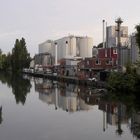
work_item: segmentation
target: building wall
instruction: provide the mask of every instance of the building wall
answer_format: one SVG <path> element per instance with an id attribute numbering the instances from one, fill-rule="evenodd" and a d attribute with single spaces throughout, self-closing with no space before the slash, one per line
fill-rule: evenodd
<path id="1" fill-rule="evenodd" d="M 131 52 L 130 48 L 123 48 L 122 46 L 121 51 L 121 64 L 122 66 L 126 66 L 131 60 L 131 54 L 130 50 Z"/>
<path id="2" fill-rule="evenodd" d="M 116 26 L 109 26 L 108 25 L 106 34 L 107 38 L 107 46 L 108 48 L 112 47 L 116 47 L 117 45 L 117 35 Z M 121 35 L 121 45 L 123 46 L 127 46 L 128 44 L 128 27 L 126 26 L 121 26 L 120 37 Z"/>
<path id="3" fill-rule="evenodd" d="M 97 76 L 98 71 L 106 70 L 110 70 L 114 68 L 115 66 L 116 68 L 116 62 L 109 61 L 111 60 L 108 58 L 86 58 L 86 59 L 81 61 L 80 63 L 79 61 L 77 68 L 78 66 L 77 74 L 78 78 L 83 79 L 85 79 L 95 77 Z"/>
<path id="4" fill-rule="evenodd" d="M 59 71 L 61 71 L 60 74 L 60 75 L 71 76 L 76 76 L 77 72 L 77 64 L 82 60 L 79 56 L 79 58 L 75 59 L 77 58 L 72 58 L 68 59 L 67 57 L 67 59 L 63 59 L 63 62 L 61 59 L 60 68 L 61 70 Z"/>
<path id="5" fill-rule="evenodd" d="M 50 54 L 48 53 L 40 53 L 42 54 L 35 55 L 35 61 L 34 59 L 35 63 L 34 61 L 35 65 L 39 65 L 44 66 L 52 65 L 53 61 L 52 63 L 52 58 Z"/>
<path id="6" fill-rule="evenodd" d="M 98 56 L 99 60 L 101 58 L 110 58 L 111 62 L 112 60 L 112 64 L 113 66 L 115 62 L 116 65 L 117 61 L 118 53 L 117 47 L 112 47 L 114 48 L 104 48 L 98 49 Z M 121 47 L 121 64 L 122 66 L 126 66 L 131 60 L 131 52 L 130 48 L 126 47 Z"/>
<path id="7" fill-rule="evenodd" d="M 117 59 L 117 47 L 113 47 L 115 48 L 102 48 L 98 49 L 98 58 L 110 58 Z"/>
<path id="8" fill-rule="evenodd" d="M 42 53 L 47 53 L 45 52 L 52 54 L 54 53 L 54 44 L 53 46 L 54 42 L 52 40 L 48 40 L 40 44 L 39 45 L 39 54 Z"/>
<path id="9" fill-rule="evenodd" d="M 59 59 L 64 58 L 70 56 L 76 56 L 76 38 L 73 36 L 68 36 L 70 37 L 66 37 L 53 41 L 56 42 L 57 42 L 58 48 L 58 60 L 61 60 Z M 66 46 L 66 40 L 68 42 L 68 46 Z"/>
<path id="10" fill-rule="evenodd" d="M 87 57 L 92 57 L 92 51 L 93 43 L 93 39 L 88 37 L 84 37 L 80 39 L 80 57 L 84 58 Z"/>
<path id="11" fill-rule="evenodd" d="M 45 52 L 52 54 L 53 60 L 55 57 L 55 42 L 57 42 L 58 59 L 58 61 L 62 59 L 62 58 L 66 58 L 70 56 L 72 57 L 77 56 L 79 56 L 83 58 L 88 57 L 92 57 L 92 51 L 93 43 L 93 39 L 89 37 L 70 36 L 66 37 L 64 37 L 54 41 L 51 41 L 49 40 L 43 43 L 39 44 L 39 53 L 47 53 Z M 68 43 L 68 45 L 66 45 L 66 40 Z"/>
<path id="12" fill-rule="evenodd" d="M 131 55 L 131 62 L 134 63 L 139 60 L 140 60 L 140 58 L 139 51 L 140 51 L 136 43 L 136 39 L 135 34 L 134 34 L 130 36 L 130 41 Z"/>

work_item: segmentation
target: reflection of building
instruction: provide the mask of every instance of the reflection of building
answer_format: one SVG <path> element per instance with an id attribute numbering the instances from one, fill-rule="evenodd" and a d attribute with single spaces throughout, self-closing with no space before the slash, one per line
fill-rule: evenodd
<path id="1" fill-rule="evenodd" d="M 72 84 L 66 86 L 65 84 L 64 86 L 59 88 L 55 85 L 53 87 L 49 88 L 48 89 L 48 84 L 46 81 L 45 83 L 37 82 L 35 83 L 35 88 L 39 93 L 39 99 L 48 104 L 53 104 L 55 105 L 55 109 L 61 108 L 62 109 L 68 112 L 74 112 L 82 110 L 89 110 L 90 108 L 90 106 L 86 104 L 86 102 L 78 96 L 77 90 L 78 92 L 78 87 L 74 85 L 70 85 Z"/>
<path id="2" fill-rule="evenodd" d="M 80 92 L 80 97 L 84 100 L 86 104 L 91 105 L 98 105 L 100 101 L 100 98 L 101 94 L 96 90 L 98 89 L 88 89 L 84 87 L 81 87 L 79 88 Z"/>
<path id="3" fill-rule="evenodd" d="M 128 118 L 126 112 L 126 106 L 122 104 L 118 103 L 116 103 L 110 102 L 112 103 L 106 102 L 99 102 L 99 109 L 103 111 L 103 117 L 104 123 L 103 121 L 104 131 L 106 128 L 107 124 L 114 125 L 118 126 L 118 131 L 120 128 L 121 133 L 122 132 L 121 128 L 121 124 L 125 124 L 128 123 Z"/>
<path id="4" fill-rule="evenodd" d="M 51 81 L 47 79 L 39 78 L 35 78 L 35 90 L 40 92 L 43 93 L 49 93 L 52 89 L 52 81 Z"/>

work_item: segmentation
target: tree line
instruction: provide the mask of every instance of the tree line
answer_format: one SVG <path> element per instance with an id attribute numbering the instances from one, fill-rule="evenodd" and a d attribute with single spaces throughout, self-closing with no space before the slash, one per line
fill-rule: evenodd
<path id="1" fill-rule="evenodd" d="M 30 58 L 30 53 L 28 53 L 28 52 L 25 40 L 24 38 L 19 39 L 21 40 L 17 39 L 16 40 L 14 46 L 11 53 L 9 52 L 8 54 L 4 54 L 0 48 L 0 70 L 8 71 L 17 72 L 21 72 L 23 68 L 28 68 L 30 63 L 31 57 Z"/>

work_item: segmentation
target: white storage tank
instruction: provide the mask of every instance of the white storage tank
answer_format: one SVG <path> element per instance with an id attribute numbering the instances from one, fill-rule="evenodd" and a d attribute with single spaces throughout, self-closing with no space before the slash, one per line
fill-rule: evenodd
<path id="1" fill-rule="evenodd" d="M 48 40 L 40 44 L 39 45 L 39 54 L 42 53 L 48 53 L 52 54 L 53 52 L 53 46 L 54 42 L 52 40 Z"/>

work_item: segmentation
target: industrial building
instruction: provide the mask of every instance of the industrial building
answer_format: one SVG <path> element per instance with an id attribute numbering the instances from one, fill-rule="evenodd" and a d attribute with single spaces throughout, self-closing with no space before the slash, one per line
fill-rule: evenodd
<path id="1" fill-rule="evenodd" d="M 130 41 L 131 55 L 131 62 L 134 63 L 138 61 L 139 60 L 140 60 L 139 52 L 140 52 L 139 48 L 136 42 L 136 39 L 135 34 L 132 34 L 130 37 Z"/>
<path id="2" fill-rule="evenodd" d="M 44 42 L 40 44 L 39 43 L 39 48 L 38 52 L 39 54 L 44 53 L 48 53 L 53 54 L 53 49 L 52 48 L 54 44 L 55 43 L 51 40 L 48 40 Z"/>
<path id="3" fill-rule="evenodd" d="M 55 55 L 57 58 L 58 62 L 63 58 L 71 57 L 75 57 L 76 56 L 84 58 L 87 57 L 92 57 L 92 51 L 93 43 L 93 39 L 89 37 L 85 36 L 86 37 L 76 36 L 67 36 L 69 37 L 64 37 L 57 40 L 51 41 L 53 40 L 49 40 L 43 43 L 39 44 L 39 53 L 50 53 L 52 55 L 52 59 L 55 59 Z M 57 46 L 57 50 L 56 49 L 56 44 Z M 56 54 L 56 50 L 57 52 Z"/>
<path id="4" fill-rule="evenodd" d="M 118 38 L 116 37 L 118 36 L 117 33 L 116 29 L 117 31 L 117 26 L 108 26 L 106 29 L 106 46 L 107 48 L 116 47 L 117 45 L 117 40 Z M 125 47 L 128 46 L 128 40 L 129 42 L 128 35 L 128 27 L 126 26 L 121 26 L 120 29 L 120 40 L 121 46 Z"/>

